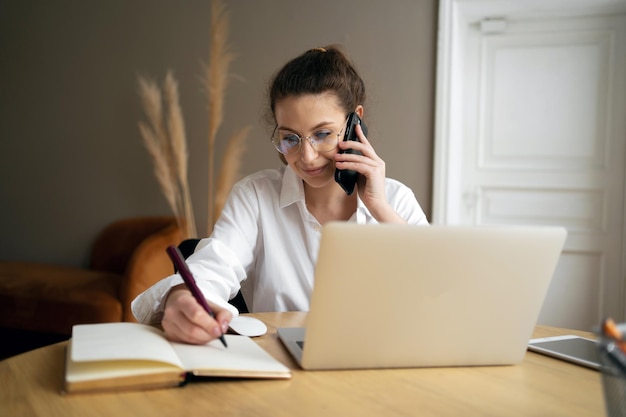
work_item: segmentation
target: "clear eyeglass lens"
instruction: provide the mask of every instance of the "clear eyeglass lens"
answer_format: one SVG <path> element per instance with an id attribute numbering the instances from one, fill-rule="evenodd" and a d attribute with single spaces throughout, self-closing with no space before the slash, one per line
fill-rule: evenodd
<path id="1" fill-rule="evenodd" d="M 276 131 L 272 139 L 274 145 L 278 151 L 284 154 L 291 154 L 299 151 L 301 145 L 301 141 L 307 139 L 302 139 L 299 135 L 289 132 Z M 316 150 L 324 152 L 325 151 L 330 151 L 336 147 L 338 134 L 331 130 L 322 130 L 315 133 L 309 137 L 311 143 Z"/>
<path id="2" fill-rule="evenodd" d="M 326 130 L 317 132 L 311 137 L 312 141 L 317 149 L 321 151 L 325 151 L 332 150 L 336 146 L 337 142 L 337 136 L 335 132 L 330 130 Z"/>
<path id="3" fill-rule="evenodd" d="M 293 134 L 287 134 L 285 135 L 279 132 L 277 137 L 274 142 L 278 149 L 281 153 L 286 154 L 292 153 L 298 150 L 300 145 L 300 136 Z"/>

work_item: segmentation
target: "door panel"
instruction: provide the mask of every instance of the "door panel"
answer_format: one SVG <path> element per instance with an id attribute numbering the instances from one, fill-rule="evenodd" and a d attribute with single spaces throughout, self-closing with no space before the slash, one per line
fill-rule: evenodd
<path id="1" fill-rule="evenodd" d="M 528 224 L 563 225 L 568 229 L 569 235 L 540 319 L 540 323 L 575 328 L 590 329 L 606 316 L 623 318 L 624 304 L 623 272 L 624 174 L 626 99 L 626 18 L 622 15 L 608 17 L 529 19 L 507 21 L 503 31 L 483 33 L 480 24 L 469 24 L 464 44 L 466 65 L 463 83 L 463 159 L 461 171 L 458 220 L 466 224 Z"/>

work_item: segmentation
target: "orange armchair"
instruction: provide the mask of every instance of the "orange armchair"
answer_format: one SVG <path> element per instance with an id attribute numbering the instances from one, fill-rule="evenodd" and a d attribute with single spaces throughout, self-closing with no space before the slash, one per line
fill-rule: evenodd
<path id="1" fill-rule="evenodd" d="M 4 341 L 15 339 L 13 335 L 17 330 L 21 337 L 36 338 L 37 334 L 56 335 L 67 338 L 74 324 L 125 321 L 135 321 L 130 310 L 130 303 L 138 294 L 162 278 L 173 273 L 173 268 L 165 249 L 168 245 L 178 245 L 182 239 L 182 234 L 173 217 L 153 217 L 120 220 L 108 225 L 97 237 L 92 248 L 90 266 L 86 269 L 39 263 L 0 261 L 0 333 L 10 334 L 10 338 L 2 337 Z"/>

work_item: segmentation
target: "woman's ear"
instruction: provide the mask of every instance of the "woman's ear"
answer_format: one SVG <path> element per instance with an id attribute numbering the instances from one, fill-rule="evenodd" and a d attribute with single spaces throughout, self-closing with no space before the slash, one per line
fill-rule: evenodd
<path id="1" fill-rule="evenodd" d="M 355 110 L 355 111 L 361 119 L 362 118 L 363 118 L 364 111 L 364 107 L 362 105 L 358 105 Z"/>

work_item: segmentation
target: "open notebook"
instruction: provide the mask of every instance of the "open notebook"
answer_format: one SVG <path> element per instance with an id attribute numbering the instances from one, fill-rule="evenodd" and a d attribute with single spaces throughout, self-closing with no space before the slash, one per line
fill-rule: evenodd
<path id="1" fill-rule="evenodd" d="M 218 339 L 204 345 L 194 345 L 171 342 L 166 339 L 161 331 L 153 327 L 137 323 L 123 323 L 84 324 L 74 326 L 67 350 L 64 384 L 64 392 L 69 393 L 158 388 L 182 385 L 191 375 L 201 377 L 246 378 L 291 378 L 291 371 L 268 353 L 249 337 L 236 335 L 225 335 L 229 348 L 224 347 Z"/>
<path id="2" fill-rule="evenodd" d="M 359 225 L 351 223 L 329 223 L 323 230 L 315 276 L 315 282 L 306 328 L 278 328 L 279 337 L 304 369 L 337 369 L 489 365 L 515 364 L 522 360 L 566 238 L 566 230 L 558 227 L 491 227 L 376 225 Z"/>

